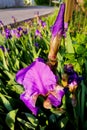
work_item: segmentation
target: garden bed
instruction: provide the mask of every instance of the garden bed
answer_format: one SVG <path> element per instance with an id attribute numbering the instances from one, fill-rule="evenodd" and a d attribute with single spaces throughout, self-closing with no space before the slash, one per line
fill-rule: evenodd
<path id="1" fill-rule="evenodd" d="M 53 14 L 49 15 L 44 16 L 46 17 L 41 16 L 38 22 L 38 18 L 34 19 L 31 19 L 26 22 L 24 21 L 21 23 L 16 23 L 13 25 L 7 26 L 7 28 L 3 28 L 3 23 L 0 23 L 2 26 L 1 25 L 0 44 L 0 105 L 0 129 L 2 130 L 6 129 L 7 130 L 43 130 L 53 129 L 58 130 L 69 130 L 69 129 L 73 130 L 77 130 L 81 129 L 86 130 L 87 128 L 87 75 L 87 34 L 85 33 L 87 28 L 87 18 L 86 18 L 84 13 L 78 10 L 78 11 L 74 13 L 73 18 L 71 22 L 65 38 L 66 39 L 62 39 L 61 45 L 58 53 L 57 56 L 58 61 L 57 72 L 59 83 L 62 84 L 62 74 L 64 71 L 64 67 L 65 65 L 72 64 L 73 68 L 72 70 L 76 75 L 78 74 L 82 79 L 79 85 L 78 86 L 76 93 L 76 100 L 72 100 L 72 93 L 69 91 L 67 91 L 66 95 L 62 98 L 62 102 L 60 106 L 61 107 L 54 107 L 51 109 L 45 109 L 42 104 L 43 104 L 44 97 L 39 95 L 38 100 L 36 105 L 40 107 L 40 111 L 36 117 L 26 106 L 20 99 L 20 95 L 24 92 L 24 90 L 23 86 L 18 84 L 16 81 L 16 75 L 19 70 L 28 66 L 37 58 L 39 57 L 47 61 L 49 50 L 51 35 L 51 27 L 54 23 L 55 20 L 58 13 L 56 10 Z M 76 101 L 77 105 L 75 106 L 74 107 L 73 102 Z M 19 25 L 21 24 L 22 26 Z"/>

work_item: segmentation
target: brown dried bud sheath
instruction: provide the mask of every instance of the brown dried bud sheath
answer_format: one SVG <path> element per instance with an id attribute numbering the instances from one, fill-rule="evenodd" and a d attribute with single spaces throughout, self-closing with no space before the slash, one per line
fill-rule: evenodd
<path id="1" fill-rule="evenodd" d="M 55 37 L 51 39 L 50 44 L 50 48 L 49 52 L 48 59 L 54 59 L 52 60 L 56 59 L 57 53 L 59 49 L 61 42 L 62 37 L 60 35 L 56 35 Z"/>

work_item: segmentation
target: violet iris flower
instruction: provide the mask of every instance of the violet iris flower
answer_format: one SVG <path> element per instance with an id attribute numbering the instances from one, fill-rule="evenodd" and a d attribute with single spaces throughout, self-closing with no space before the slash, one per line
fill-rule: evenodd
<path id="1" fill-rule="evenodd" d="M 11 32 L 11 30 L 7 28 L 6 28 L 3 33 L 7 39 L 10 39 L 12 37 Z"/>
<path id="2" fill-rule="evenodd" d="M 38 20 L 38 24 L 42 26 L 43 28 L 46 27 L 46 22 L 42 21 L 43 20 Z"/>
<path id="3" fill-rule="evenodd" d="M 16 37 L 17 38 L 21 38 L 19 37 L 23 36 L 23 34 L 27 34 L 28 33 L 27 29 L 23 29 L 22 27 L 19 27 L 16 29 L 11 30 L 11 35 Z"/>
<path id="4" fill-rule="evenodd" d="M 11 51 L 9 49 L 4 47 L 5 46 L 0 45 L 0 49 L 5 53 Z"/>
<path id="5" fill-rule="evenodd" d="M 51 28 L 52 33 L 52 37 L 54 37 L 58 34 L 62 36 L 63 34 L 64 36 L 64 19 L 65 7 L 65 3 L 62 3 L 60 6 L 60 11 L 59 9 L 58 15 L 54 24 Z"/>
<path id="6" fill-rule="evenodd" d="M 76 72 L 71 64 L 68 64 L 64 66 L 64 71 L 67 75 L 68 80 L 67 78 L 67 80 L 69 91 L 73 93 L 75 92 L 78 86 L 81 82 L 83 79 L 81 76 L 79 76 L 77 72 Z"/>
<path id="7" fill-rule="evenodd" d="M 23 29 L 22 27 L 18 27 L 17 29 L 19 32 L 24 30 Z"/>
<path id="8" fill-rule="evenodd" d="M 26 28 L 18 27 L 17 29 L 20 34 L 20 35 L 25 34 L 29 33 L 28 32 Z"/>
<path id="9" fill-rule="evenodd" d="M 39 36 L 41 39 L 42 36 L 40 31 L 38 30 L 35 31 L 35 36 Z"/>
<path id="10" fill-rule="evenodd" d="M 35 42 L 35 44 L 33 44 L 37 47 L 35 48 L 39 48 L 39 43 Z"/>
<path id="11" fill-rule="evenodd" d="M 0 45 L 0 49 L 4 52 L 5 50 L 4 46 Z"/>
<path id="12" fill-rule="evenodd" d="M 68 74 L 68 84 L 70 84 L 75 81 L 78 85 L 81 81 L 82 79 L 83 78 L 79 76 L 77 72 L 76 72 L 71 64 L 68 64 L 64 66 L 64 72 Z"/>
<path id="13" fill-rule="evenodd" d="M 56 85 L 58 81 L 58 77 L 55 75 L 54 74 L 51 70 L 49 66 L 45 64 L 44 60 L 41 58 L 37 58 L 32 64 L 27 67 L 22 69 L 17 72 L 16 77 L 16 82 L 17 82 L 22 85 L 23 85 L 24 89 L 24 91 L 20 96 L 20 98 L 25 104 L 32 112 L 35 115 L 37 115 L 39 109 L 36 105 L 36 101 L 39 95 L 41 95 L 46 96 L 50 91 L 54 91 L 56 92 L 56 96 L 51 93 L 48 96 L 48 98 L 53 106 L 59 106 L 62 99 L 62 97 L 64 94 L 64 90 L 59 90 L 55 89 Z"/>
<path id="14" fill-rule="evenodd" d="M 23 29 L 23 34 L 26 34 L 24 35 L 28 34 L 28 30 L 27 29 Z"/>
<path id="15" fill-rule="evenodd" d="M 64 72 L 68 74 L 70 74 L 74 72 L 74 68 L 73 68 L 72 64 L 68 64 L 64 66 Z"/>
<path id="16" fill-rule="evenodd" d="M 12 29 L 14 30 L 11 30 L 11 35 L 17 37 L 15 38 L 20 38 L 21 36 L 20 32 L 16 29 Z"/>
<path id="17" fill-rule="evenodd" d="M 42 24 L 41 24 L 43 28 L 46 27 L 46 22 L 42 21 Z"/>
<path id="18" fill-rule="evenodd" d="M 11 35 L 14 36 L 16 35 L 17 31 L 18 30 L 14 29 L 12 30 L 11 31 Z"/>

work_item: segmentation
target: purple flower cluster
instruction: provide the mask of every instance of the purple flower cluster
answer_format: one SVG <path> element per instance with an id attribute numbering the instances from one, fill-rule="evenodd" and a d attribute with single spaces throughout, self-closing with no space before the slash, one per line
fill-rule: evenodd
<path id="1" fill-rule="evenodd" d="M 22 36 L 24 35 L 22 34 L 27 34 L 28 33 L 27 29 L 21 28 L 23 27 L 19 27 L 15 29 L 10 30 L 12 29 L 7 28 L 3 30 L 2 35 L 3 35 L 7 38 L 5 39 L 9 39 L 13 37 L 20 38 Z"/>

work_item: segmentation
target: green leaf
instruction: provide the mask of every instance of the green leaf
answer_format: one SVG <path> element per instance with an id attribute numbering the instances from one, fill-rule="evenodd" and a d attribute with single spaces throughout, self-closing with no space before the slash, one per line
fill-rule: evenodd
<path id="1" fill-rule="evenodd" d="M 60 116 L 65 113 L 65 110 L 62 108 L 52 108 L 51 111 L 53 113 L 59 116 Z"/>
<path id="2" fill-rule="evenodd" d="M 82 88 L 81 99 L 81 119 L 83 124 L 84 122 L 84 117 L 85 115 L 84 116 L 85 104 L 85 96 L 86 98 L 85 94 L 86 90 L 86 87 L 83 80 L 81 83 Z"/>
<path id="3" fill-rule="evenodd" d="M 24 90 L 22 86 L 20 85 L 13 85 L 12 87 L 11 85 L 11 90 L 18 94 L 21 94 Z"/>
<path id="4" fill-rule="evenodd" d="M 29 121 L 35 126 L 39 125 L 38 124 L 38 119 L 33 116 L 32 114 L 26 113 L 25 114 L 26 116 Z"/>
<path id="5" fill-rule="evenodd" d="M 3 34 L 2 36 L 0 32 L 0 45 L 2 43 L 3 46 L 4 39 Z"/>
<path id="6" fill-rule="evenodd" d="M 63 60 L 63 56 L 58 52 L 57 56 L 58 58 L 58 67 L 57 67 L 59 72 L 60 72 L 64 71 L 62 69 L 64 61 Z"/>
<path id="7" fill-rule="evenodd" d="M 74 53 L 74 50 L 71 38 L 69 32 L 67 32 L 67 36 L 65 40 L 65 44 L 66 52 L 69 53 Z"/>
<path id="8" fill-rule="evenodd" d="M 65 118 L 61 119 L 60 124 L 61 128 L 65 128 L 68 121 L 69 120 L 68 117 L 63 117 Z"/>
<path id="9" fill-rule="evenodd" d="M 7 110 L 10 111 L 13 109 L 10 103 L 5 97 L 4 95 L 0 93 L 0 98 L 1 98 L 4 105 Z"/>
<path id="10" fill-rule="evenodd" d="M 6 120 L 5 118 L 6 123 L 10 129 L 11 130 L 16 130 L 14 129 L 15 123 L 15 119 L 18 109 L 14 110 L 13 110 L 9 112 L 6 116 Z"/>
<path id="11" fill-rule="evenodd" d="M 17 59 L 16 58 L 14 66 L 14 70 L 20 69 L 19 68 L 19 60 Z"/>
<path id="12" fill-rule="evenodd" d="M 80 45 L 78 45 L 77 50 L 76 49 L 77 54 L 82 54 L 80 55 L 84 54 L 85 51 L 86 53 L 86 50 L 84 46 Z"/>
<path id="13" fill-rule="evenodd" d="M 35 130 L 35 126 L 34 126 L 30 123 L 25 120 L 22 119 L 18 117 L 17 120 L 22 124 L 28 128 L 33 129 L 31 130 Z"/>
<path id="14" fill-rule="evenodd" d="M 2 60 L 4 68 L 7 70 L 8 70 L 8 69 L 5 59 L 4 53 L 0 48 L 0 59 Z"/>
<path id="15" fill-rule="evenodd" d="M 77 61 L 74 67 L 75 71 L 79 72 L 83 71 L 82 70 L 79 63 Z"/>
<path id="16" fill-rule="evenodd" d="M 85 62 L 85 71 L 87 75 L 87 59 Z"/>
<path id="17" fill-rule="evenodd" d="M 46 128 L 46 126 L 40 126 L 40 130 L 45 130 Z"/>
<path id="18" fill-rule="evenodd" d="M 65 58 L 66 58 L 70 60 L 75 60 L 75 58 L 74 54 L 72 54 L 67 53 L 65 54 Z"/>

